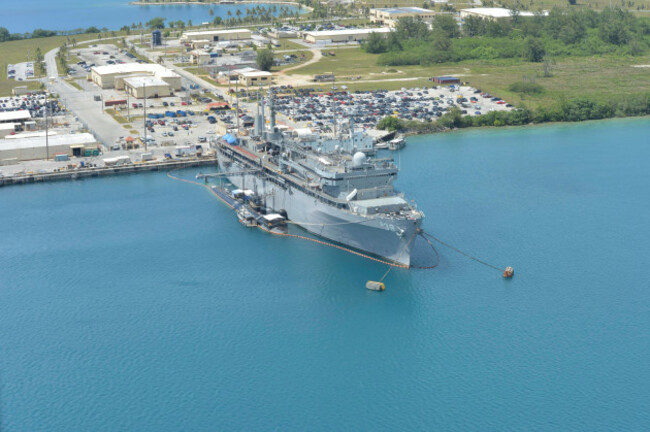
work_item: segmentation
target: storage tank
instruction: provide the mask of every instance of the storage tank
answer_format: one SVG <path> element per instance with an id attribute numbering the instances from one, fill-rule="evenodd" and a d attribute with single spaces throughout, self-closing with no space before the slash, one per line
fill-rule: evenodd
<path id="1" fill-rule="evenodd" d="M 152 46 L 158 46 L 162 45 L 162 34 L 160 30 L 154 30 L 152 33 Z"/>

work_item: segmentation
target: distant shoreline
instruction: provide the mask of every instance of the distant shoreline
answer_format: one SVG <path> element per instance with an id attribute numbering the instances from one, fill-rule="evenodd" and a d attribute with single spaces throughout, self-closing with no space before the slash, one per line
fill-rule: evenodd
<path id="1" fill-rule="evenodd" d="M 199 2 L 197 1 L 183 1 L 161 2 L 157 1 L 153 2 L 133 1 L 128 3 L 131 5 L 136 5 L 140 6 L 149 5 L 178 5 L 182 4 L 193 5 L 225 5 L 248 4 L 277 4 L 288 5 L 303 7 L 300 3 L 291 1 L 269 0 L 258 1 L 248 0 L 239 0 L 235 2 L 222 3 L 218 1 Z"/>

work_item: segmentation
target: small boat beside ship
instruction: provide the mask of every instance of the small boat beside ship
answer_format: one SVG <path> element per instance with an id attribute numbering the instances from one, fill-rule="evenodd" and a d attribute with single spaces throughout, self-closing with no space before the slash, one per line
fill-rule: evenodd
<path id="1" fill-rule="evenodd" d="M 388 142 L 388 149 L 392 151 L 397 151 L 405 147 L 406 143 L 405 138 L 401 135 L 393 139 Z"/>

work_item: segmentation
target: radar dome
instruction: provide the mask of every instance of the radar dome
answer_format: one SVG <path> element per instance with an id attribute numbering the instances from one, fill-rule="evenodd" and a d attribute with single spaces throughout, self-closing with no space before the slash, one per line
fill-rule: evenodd
<path id="1" fill-rule="evenodd" d="M 352 163 L 354 167 L 358 167 L 362 166 L 366 159 L 365 153 L 361 152 L 357 152 L 353 155 L 352 162 Z"/>

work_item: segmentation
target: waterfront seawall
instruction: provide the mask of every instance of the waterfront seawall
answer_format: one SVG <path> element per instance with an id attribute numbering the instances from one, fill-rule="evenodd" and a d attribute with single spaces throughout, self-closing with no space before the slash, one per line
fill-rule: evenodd
<path id="1" fill-rule="evenodd" d="M 143 172 L 160 171 L 164 171 L 176 169 L 203 166 L 216 166 L 217 162 L 217 157 L 202 157 L 189 159 L 171 160 L 143 163 L 130 164 L 110 167 L 98 167 L 80 168 L 56 172 L 18 174 L 10 176 L 6 176 L 0 177 L 0 186 L 4 186 L 51 181 L 72 180 L 95 177 L 101 177 L 113 175 Z"/>

